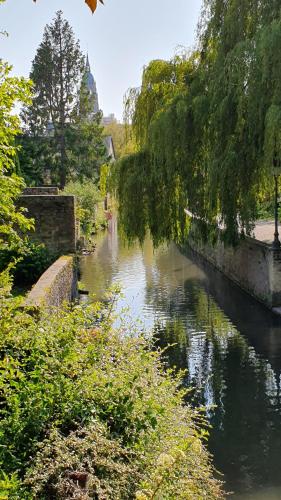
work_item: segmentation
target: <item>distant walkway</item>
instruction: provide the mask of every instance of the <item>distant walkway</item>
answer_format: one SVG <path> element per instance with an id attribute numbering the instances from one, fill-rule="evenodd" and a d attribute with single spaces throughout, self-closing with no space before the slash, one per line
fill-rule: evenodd
<path id="1" fill-rule="evenodd" d="M 270 244 L 273 242 L 274 238 L 274 230 L 275 232 L 274 221 L 261 221 L 257 222 L 254 231 L 255 238 L 260 241 Z M 281 223 L 279 227 L 280 240 L 281 242 Z"/>
<path id="2" fill-rule="evenodd" d="M 274 220 L 262 220 L 258 222 L 257 222 L 254 229 L 253 233 L 256 240 L 269 244 L 273 244 L 275 228 Z M 191 217 L 195 219 L 200 219 L 200 217 L 195 216 L 187 209 L 185 209 L 185 213 L 190 217 Z M 281 242 L 281 221 L 279 221 L 279 238 Z M 218 226 L 221 228 L 222 230 L 222 226 Z"/>

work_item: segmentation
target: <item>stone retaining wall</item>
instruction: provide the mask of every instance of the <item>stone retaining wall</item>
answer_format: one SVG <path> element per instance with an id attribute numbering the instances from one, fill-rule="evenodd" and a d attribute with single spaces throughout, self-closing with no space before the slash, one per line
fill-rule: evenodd
<path id="1" fill-rule="evenodd" d="M 38 243 L 42 243 L 52 252 L 60 254 L 74 253 L 76 250 L 76 243 L 77 235 L 75 215 L 75 196 L 39 195 L 21 195 L 17 202 L 18 205 L 27 209 L 27 216 L 35 220 L 35 231 L 30 231 L 29 238 Z"/>
<path id="2" fill-rule="evenodd" d="M 60 307 L 65 302 L 70 302 L 77 297 L 77 275 L 74 263 L 74 256 L 62 256 L 53 264 L 47 269 L 29 293 L 24 303 L 24 307 L 38 309 L 45 307 Z"/>
<path id="3" fill-rule="evenodd" d="M 191 236 L 188 240 L 188 246 L 193 250 L 201 255 L 234 282 L 269 308 L 276 308 L 281 307 L 281 250 L 274 249 L 269 245 L 251 238 L 247 238 L 240 243 L 237 247 L 226 247 L 222 242 L 218 242 L 215 246 L 211 246 L 210 244 L 196 241 Z"/>

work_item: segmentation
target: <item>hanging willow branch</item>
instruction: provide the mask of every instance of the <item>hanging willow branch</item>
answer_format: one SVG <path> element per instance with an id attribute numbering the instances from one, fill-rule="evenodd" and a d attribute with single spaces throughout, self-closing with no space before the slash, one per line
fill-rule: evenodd
<path id="1" fill-rule="evenodd" d="M 183 216 L 185 206 L 199 220 L 203 221 L 201 232 L 205 235 L 218 221 L 224 229 L 224 240 L 230 243 L 236 243 L 239 237 L 250 233 L 257 218 L 260 201 L 270 200 L 272 195 L 272 167 L 281 162 L 281 59 L 280 55 L 281 39 L 281 21 L 280 0 L 204 0 L 203 17 L 200 22 L 199 29 L 198 51 L 189 57 L 177 57 L 169 61 L 155 60 L 144 69 L 142 84 L 139 89 L 132 90 L 126 95 L 125 110 L 135 134 L 139 152 L 122 160 L 118 172 L 119 211 L 121 220 L 131 239 L 134 235 L 143 240 L 144 229 L 149 229 L 156 244 L 165 239 L 180 240 L 186 233 Z M 140 192 L 146 194 L 135 210 L 135 194 Z"/>

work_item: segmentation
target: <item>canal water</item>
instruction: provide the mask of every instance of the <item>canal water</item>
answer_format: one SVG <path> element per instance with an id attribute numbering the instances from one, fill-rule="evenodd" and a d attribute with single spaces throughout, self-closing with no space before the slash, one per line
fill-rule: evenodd
<path id="1" fill-rule="evenodd" d="M 83 256 L 81 262 L 81 280 L 87 289 L 98 299 L 102 298 L 105 289 L 113 283 L 121 284 L 123 293 L 116 306 L 119 311 L 128 306 L 133 317 L 140 319 L 147 329 L 151 329 L 157 337 L 159 345 L 177 344 L 167 350 L 168 361 L 172 366 L 187 369 L 185 382 L 194 387 L 194 401 L 207 407 L 207 414 L 212 427 L 210 434 L 209 447 L 214 457 L 215 465 L 224 475 L 227 490 L 234 492 L 231 498 L 242 500 L 281 500 L 281 321 L 216 271 L 193 255 L 183 255 L 174 244 L 163 246 L 154 251 L 151 240 L 146 239 L 142 248 L 137 244 L 129 247 L 119 238 L 116 226 L 114 222 L 109 231 L 98 235 L 96 239 L 96 250 L 93 255 Z"/>

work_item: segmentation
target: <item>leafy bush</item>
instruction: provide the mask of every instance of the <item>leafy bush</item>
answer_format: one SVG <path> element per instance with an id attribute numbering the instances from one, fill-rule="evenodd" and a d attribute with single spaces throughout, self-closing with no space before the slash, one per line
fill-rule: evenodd
<path id="1" fill-rule="evenodd" d="M 14 264 L 11 269 L 14 283 L 17 286 L 25 286 L 34 284 L 42 274 L 52 263 L 56 259 L 57 255 L 52 253 L 42 244 L 36 244 L 28 241 L 20 247 L 12 247 L 0 250 L 0 272 L 7 268 L 12 262 Z"/>
<path id="2" fill-rule="evenodd" d="M 84 183 L 76 181 L 68 183 L 63 192 L 63 194 L 70 195 L 75 195 L 77 202 L 77 215 L 80 222 L 81 229 L 83 234 L 88 238 L 98 229 L 97 225 L 102 224 L 103 220 L 100 220 L 100 213 L 98 221 L 98 205 L 102 200 L 103 198 L 97 186 L 91 181 L 84 182 Z"/>
<path id="3" fill-rule="evenodd" d="M 135 482 L 140 476 L 137 466 L 133 464 L 134 454 L 125 448 L 115 439 L 110 436 L 106 426 L 97 421 L 93 421 L 90 425 L 71 433 L 65 437 L 55 429 L 50 436 L 42 446 L 42 450 L 37 453 L 35 466 L 26 480 L 26 484 L 30 485 L 34 494 L 42 496 L 42 492 L 48 498 L 57 498 L 62 499 L 81 498 L 81 492 L 84 499 L 101 498 L 128 498 L 133 495 Z"/>
<path id="4" fill-rule="evenodd" d="M 275 205 L 274 196 L 271 197 L 273 198 L 262 201 L 258 205 L 258 213 L 257 215 L 259 220 L 273 220 L 274 218 L 274 213 Z M 278 202 L 278 216 L 280 220 L 281 214 L 281 209 L 280 202 Z"/>
<path id="5" fill-rule="evenodd" d="M 18 310 L 12 300 L 6 298 L 8 283 L 7 278 L 0 292 L 0 378 L 1 394 L 0 417 L 0 461 L 6 489 L 10 487 L 10 498 L 47 499 L 144 499 L 213 499 L 222 497 L 221 486 L 214 478 L 209 456 L 201 442 L 205 435 L 201 414 L 182 402 L 184 394 L 179 388 L 181 377 L 165 371 L 161 363 L 161 353 L 150 349 L 150 341 L 136 333 L 131 325 L 122 324 L 118 329 L 114 328 L 112 310 L 102 310 L 100 305 L 77 306 L 72 310 L 61 310 L 52 315 L 46 310 L 39 319 Z"/>
<path id="6" fill-rule="evenodd" d="M 12 245 L 19 245 L 21 241 L 19 234 L 19 230 L 23 233 L 29 230 L 33 227 L 33 221 L 25 216 L 24 211 L 17 208 L 15 202 L 16 199 L 20 194 L 24 185 L 23 180 L 16 173 L 16 167 L 15 163 L 17 150 L 15 143 L 15 138 L 20 132 L 20 122 L 19 117 L 14 114 L 14 107 L 19 103 L 27 103 L 31 95 L 31 83 L 22 78 L 17 78 L 10 75 L 12 68 L 1 59 L 0 62 L 0 249 L 8 247 Z"/>

